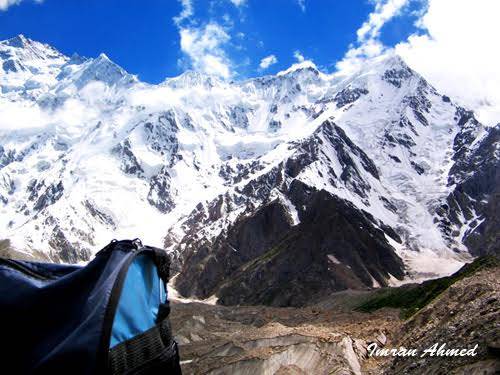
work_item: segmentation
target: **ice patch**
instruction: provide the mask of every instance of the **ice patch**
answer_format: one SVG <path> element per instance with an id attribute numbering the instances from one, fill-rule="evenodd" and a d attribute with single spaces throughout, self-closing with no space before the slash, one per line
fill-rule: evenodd
<path id="1" fill-rule="evenodd" d="M 327 254 L 328 260 L 335 264 L 342 264 L 335 256 L 331 254 Z"/>

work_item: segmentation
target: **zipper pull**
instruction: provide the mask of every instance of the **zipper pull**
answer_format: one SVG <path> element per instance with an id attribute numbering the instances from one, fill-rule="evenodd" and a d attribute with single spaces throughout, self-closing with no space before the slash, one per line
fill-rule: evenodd
<path id="1" fill-rule="evenodd" d="M 132 242 L 135 247 L 135 249 L 136 251 L 142 248 L 143 246 L 143 245 L 140 239 L 139 238 L 135 238 Z"/>

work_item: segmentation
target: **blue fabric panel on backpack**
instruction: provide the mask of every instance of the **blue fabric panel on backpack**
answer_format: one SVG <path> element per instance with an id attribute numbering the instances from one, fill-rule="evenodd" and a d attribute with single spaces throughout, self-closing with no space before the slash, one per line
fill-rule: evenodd
<path id="1" fill-rule="evenodd" d="M 166 294 L 164 284 L 159 277 L 156 266 L 150 256 L 146 255 L 139 255 L 132 262 L 127 273 L 114 319 L 110 344 L 110 348 L 122 342 L 142 333 L 156 325 L 156 319 L 160 303 L 166 301 Z"/>
<path id="2" fill-rule="evenodd" d="M 113 343 L 130 338 L 153 326 L 156 318 L 159 301 L 166 301 L 166 294 L 158 277 L 157 270 L 151 260 L 155 255 L 151 249 L 143 248 L 137 254 L 137 242 L 128 240 L 112 242 L 84 267 L 0 259 L 0 329 L 2 341 L 9 344 L 2 346 L 2 369 L 14 368 L 16 374 L 58 374 L 91 375 L 104 373 L 105 356 L 112 341 L 103 342 L 115 322 L 109 321 L 107 313 L 110 303 L 116 302 L 118 315 Z M 123 302 L 115 301 L 113 293 L 125 267 L 129 270 L 136 259 L 145 256 L 143 260 L 132 267 L 139 267 L 123 289 Z M 132 322 L 130 328 L 123 313 L 128 311 Z M 122 282 L 126 283 L 128 271 Z M 143 321 L 136 323 L 136 316 Z M 131 292 L 136 287 L 140 290 Z"/>

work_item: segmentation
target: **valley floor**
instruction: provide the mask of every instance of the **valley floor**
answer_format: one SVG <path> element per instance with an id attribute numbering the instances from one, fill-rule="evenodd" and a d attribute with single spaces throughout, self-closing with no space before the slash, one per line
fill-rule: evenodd
<path id="1" fill-rule="evenodd" d="M 499 362 L 500 314 L 500 266 L 478 272 L 455 283 L 412 317 L 406 320 L 402 319 L 398 309 L 384 308 L 369 313 L 355 312 L 354 307 L 373 297 L 374 292 L 360 292 L 348 291 L 335 294 L 321 304 L 303 308 L 275 308 L 259 306 L 222 306 L 196 302 L 182 303 L 173 303 L 171 317 L 174 331 L 179 344 L 183 370 L 185 374 L 380 374 L 493 374 L 500 370 Z M 419 357 L 400 358 L 368 356 L 367 347 L 370 343 L 376 343 L 379 348 L 417 348 L 420 352 L 434 343 L 448 343 L 448 347 L 473 347 L 477 342 L 478 348 L 476 357 L 442 358 Z"/>

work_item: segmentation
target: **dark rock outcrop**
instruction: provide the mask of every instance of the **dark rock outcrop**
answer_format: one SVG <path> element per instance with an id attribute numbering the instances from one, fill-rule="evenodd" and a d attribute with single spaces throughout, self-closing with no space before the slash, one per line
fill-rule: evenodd
<path id="1" fill-rule="evenodd" d="M 358 158 L 360 164 L 363 169 L 376 179 L 379 179 L 379 173 L 375 164 L 347 135 L 344 130 L 328 119 L 316 130 L 311 138 L 307 139 L 300 144 L 295 155 L 287 160 L 285 166 L 285 171 L 290 177 L 295 177 L 307 166 L 323 158 L 327 165 L 335 164 L 333 158 L 337 158 L 342 170 L 340 176 L 337 176 L 332 168 L 329 168 L 330 182 L 333 186 L 337 186 L 339 180 L 350 187 L 355 193 L 362 197 L 366 197 L 371 188 L 370 183 L 364 178 L 355 161 L 354 158 Z M 323 144 L 326 140 L 336 153 L 333 154 L 325 153 Z"/>
<path id="2" fill-rule="evenodd" d="M 77 263 L 80 261 L 86 261 L 90 260 L 91 252 L 87 249 L 80 248 L 71 243 L 66 237 L 60 227 L 56 225 L 49 241 L 49 245 L 54 249 L 57 249 L 52 255 L 55 260 L 59 260 L 65 263 Z"/>
<path id="3" fill-rule="evenodd" d="M 334 99 L 336 102 L 337 109 L 343 107 L 356 101 L 363 95 L 368 94 L 368 90 L 364 88 L 354 88 L 348 87 L 337 93 Z"/>
<path id="4" fill-rule="evenodd" d="M 116 225 L 112 217 L 108 214 L 102 211 L 92 202 L 88 200 L 86 200 L 83 204 L 90 214 L 91 215 L 102 223 L 108 226 L 113 229 L 116 229 Z"/>
<path id="5" fill-rule="evenodd" d="M 446 204 L 442 206 L 438 212 L 442 217 L 441 227 L 449 236 L 454 237 L 453 226 L 467 225 L 468 226 L 462 239 L 463 243 L 467 246 L 472 255 L 500 254 L 500 223 L 498 215 L 500 204 L 500 124 L 493 128 L 489 129 L 488 133 L 473 150 L 463 146 L 457 147 L 457 152 L 462 156 L 453 166 L 450 171 L 449 183 L 456 186 L 447 198 Z M 469 113 L 465 113 L 467 121 L 474 120 Z M 457 136 L 456 142 L 461 143 L 461 138 Z"/>
<path id="6" fill-rule="evenodd" d="M 139 176 L 143 175 L 144 171 L 133 152 L 132 152 L 130 143 L 128 139 L 125 139 L 124 141 L 118 144 L 110 151 L 119 158 L 121 164 L 121 168 L 125 173 Z"/>
<path id="7" fill-rule="evenodd" d="M 192 294 L 207 297 L 214 293 L 221 282 L 233 274 L 246 263 L 261 256 L 278 242 L 281 238 L 291 227 L 284 207 L 277 202 L 273 202 L 249 217 L 236 222 L 227 232 L 219 236 L 211 247 L 204 247 L 199 249 L 186 259 L 185 265 L 175 285 L 181 293 L 187 295 Z"/>
<path id="8" fill-rule="evenodd" d="M 34 211 L 40 211 L 53 204 L 62 197 L 64 189 L 62 182 L 61 181 L 57 184 L 53 184 L 49 185 L 43 193 L 39 195 L 37 200 L 34 206 Z"/>
<path id="9" fill-rule="evenodd" d="M 385 238 L 383 230 L 379 229 L 371 216 L 357 209 L 351 204 L 324 191 L 318 191 L 294 179 L 289 192 L 290 201 L 298 208 L 300 224 L 292 225 L 289 213 L 279 201 L 274 201 L 262 207 L 253 215 L 242 218 L 217 238 L 213 245 L 199 248 L 188 258 L 176 282 L 176 286 L 183 295 L 194 295 L 204 298 L 216 293 L 221 304 L 263 304 L 277 306 L 298 306 L 308 304 L 320 299 L 332 292 L 347 289 L 364 289 L 372 287 L 376 283 L 386 285 L 390 274 L 398 278 L 404 275 L 403 264 Z"/>
<path id="10" fill-rule="evenodd" d="M 160 211 L 164 213 L 168 212 L 174 208 L 175 204 L 171 195 L 170 186 L 170 176 L 166 168 L 162 168 L 159 174 L 151 178 L 150 185 L 150 189 L 148 193 L 147 199 L 150 204 L 155 207 Z"/>
<path id="11" fill-rule="evenodd" d="M 401 60 L 401 67 L 389 69 L 384 72 L 382 79 L 396 87 L 401 88 L 403 81 L 411 77 L 412 77 L 413 73 L 411 69 Z"/>

